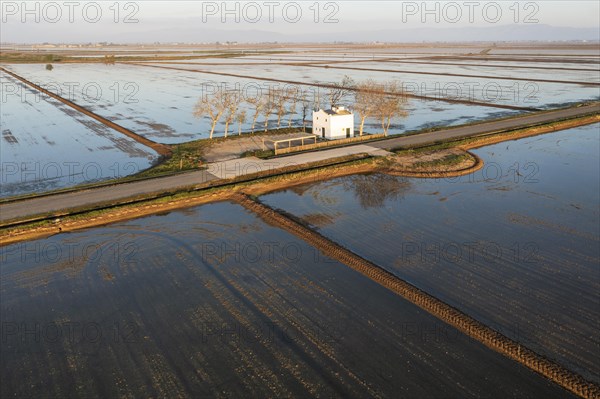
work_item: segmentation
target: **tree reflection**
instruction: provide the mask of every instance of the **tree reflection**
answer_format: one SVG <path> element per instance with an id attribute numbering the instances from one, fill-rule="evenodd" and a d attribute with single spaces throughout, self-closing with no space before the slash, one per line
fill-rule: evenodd
<path id="1" fill-rule="evenodd" d="M 353 191 L 361 206 L 365 209 L 383 207 L 386 200 L 400 200 L 404 198 L 404 194 L 411 188 L 411 184 L 408 179 L 382 174 L 370 174 L 368 175 L 354 175 L 344 181 L 343 186 L 346 191 Z"/>

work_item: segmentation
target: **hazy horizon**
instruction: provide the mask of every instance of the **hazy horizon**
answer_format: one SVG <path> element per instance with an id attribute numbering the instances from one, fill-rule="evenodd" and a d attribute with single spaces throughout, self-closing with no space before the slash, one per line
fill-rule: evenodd
<path id="1" fill-rule="evenodd" d="M 527 2 L 523 1 L 441 2 L 383 1 L 367 2 L 349 1 L 327 2 L 280 1 L 272 2 L 194 2 L 186 1 L 88 2 L 29 2 L 1 1 L 2 43 L 36 44 L 41 43 L 87 43 L 110 42 L 123 44 L 164 42 L 207 43 L 222 41 L 253 42 L 327 42 L 340 41 L 363 42 L 377 41 L 390 42 L 472 41 L 475 36 L 480 41 L 600 41 L 600 3 L 593 1 L 549 1 Z"/>

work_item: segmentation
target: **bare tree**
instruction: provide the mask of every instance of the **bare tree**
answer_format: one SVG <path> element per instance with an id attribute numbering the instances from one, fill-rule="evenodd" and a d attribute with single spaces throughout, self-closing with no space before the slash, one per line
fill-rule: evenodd
<path id="1" fill-rule="evenodd" d="M 274 91 L 274 98 L 273 100 L 275 104 L 275 109 L 278 117 L 277 122 L 277 126 L 280 127 L 281 125 L 281 120 L 286 111 L 286 107 L 285 106 L 288 99 L 288 90 L 284 88 L 275 88 Z"/>
<path id="2" fill-rule="evenodd" d="M 246 99 L 246 102 L 253 106 L 252 123 L 251 130 L 253 134 L 254 132 L 255 126 L 259 115 L 260 115 L 266 104 L 266 98 L 263 96 L 257 96 L 255 97 L 250 97 Z"/>
<path id="3" fill-rule="evenodd" d="M 310 99 L 309 99 L 307 90 L 300 89 L 299 94 L 300 99 L 301 103 L 302 115 L 302 122 L 303 130 L 305 133 L 306 127 L 306 120 L 309 112 L 311 108 L 311 104 Z"/>
<path id="4" fill-rule="evenodd" d="M 240 99 L 238 95 L 234 92 L 227 92 L 225 101 L 226 107 L 224 137 L 228 137 L 228 129 L 231 122 L 233 122 L 236 117 L 236 114 L 240 104 Z"/>
<path id="5" fill-rule="evenodd" d="M 288 127 L 292 127 L 293 117 L 295 116 L 296 112 L 297 104 L 299 100 L 299 94 L 300 90 L 298 86 L 294 86 L 288 89 L 288 95 L 291 102 L 289 106 L 288 111 L 290 115 L 288 121 Z"/>
<path id="6" fill-rule="evenodd" d="M 274 89 L 270 88 L 267 94 L 267 96 L 264 100 L 263 115 L 265 119 L 264 122 L 264 131 L 267 132 L 268 128 L 268 123 L 270 115 L 271 115 L 276 107 Z"/>
<path id="7" fill-rule="evenodd" d="M 218 90 L 213 96 L 203 95 L 195 105 L 193 115 L 198 118 L 201 118 L 205 116 L 209 116 L 212 122 L 209 138 L 212 139 L 216 125 L 227 108 L 228 108 L 229 96 L 224 90 Z"/>
<path id="8" fill-rule="evenodd" d="M 316 92 L 313 97 L 313 104 L 314 110 L 318 110 L 322 108 L 322 100 L 320 94 L 320 89 L 317 85 L 316 90 Z"/>
<path id="9" fill-rule="evenodd" d="M 341 82 L 328 90 L 327 97 L 329 101 L 331 108 L 338 106 L 342 99 L 352 92 L 355 85 L 353 79 L 346 75 L 345 75 Z"/>
<path id="10" fill-rule="evenodd" d="M 375 103 L 376 108 L 375 113 L 381 122 L 382 128 L 384 133 L 387 137 L 390 124 L 393 117 L 399 116 L 404 117 L 408 115 L 404 108 L 407 102 L 406 96 L 401 89 L 400 89 L 395 81 L 389 81 L 383 85 L 384 89 L 376 98 Z"/>
<path id="11" fill-rule="evenodd" d="M 378 93 L 383 92 L 384 88 L 382 84 L 377 83 L 371 79 L 370 79 L 358 84 L 355 94 L 355 99 L 354 110 L 358 113 L 360 120 L 359 136 L 363 136 L 364 124 L 366 119 L 373 115 L 376 111 L 376 105 Z"/>
<path id="12" fill-rule="evenodd" d="M 242 124 L 245 123 L 247 114 L 245 109 L 237 113 L 236 120 L 238 124 L 238 135 L 241 135 Z"/>

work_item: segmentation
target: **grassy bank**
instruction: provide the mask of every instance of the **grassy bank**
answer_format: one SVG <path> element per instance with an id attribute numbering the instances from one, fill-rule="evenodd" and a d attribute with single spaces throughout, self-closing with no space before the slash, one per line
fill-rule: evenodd
<path id="1" fill-rule="evenodd" d="M 98 205 L 92 208 L 71 209 L 64 213 L 53 212 L 36 216 L 35 220 L 25 221 L 14 226 L 2 228 L 0 235 L 0 246 L 22 241 L 50 236 L 62 232 L 72 231 L 140 217 L 210 202 L 227 200 L 232 193 L 241 190 L 246 190 L 256 185 L 270 187 L 285 187 L 290 181 L 303 182 L 317 181 L 329 176 L 357 173 L 372 170 L 374 160 L 360 155 L 353 155 L 309 165 L 295 165 L 276 171 L 267 171 L 251 176 L 241 177 L 224 182 L 211 182 L 201 185 L 180 188 L 176 191 L 159 193 L 131 198 L 124 202 L 116 204 L 107 203 Z"/>
<path id="2" fill-rule="evenodd" d="M 45 52 L 12 52 L 2 51 L 0 54 L 0 62 L 5 63 L 100 63 L 111 64 L 117 62 L 168 61 L 181 61 L 198 59 L 225 58 L 234 58 L 242 56 L 247 56 L 249 53 L 243 51 L 224 52 L 201 54 L 197 51 L 192 52 L 198 55 L 164 55 L 158 54 L 132 55 L 105 54 L 104 56 L 94 57 L 87 56 L 86 52 L 83 52 L 79 55 L 54 54 Z M 288 53 L 288 51 L 263 51 L 250 53 L 252 56 L 267 55 L 275 55 Z M 103 55 L 103 54 L 93 54 L 96 55 Z"/>
<path id="3" fill-rule="evenodd" d="M 491 135 L 460 140 L 400 151 L 397 156 L 413 156 L 420 171 L 398 169 L 393 167 L 397 162 L 393 159 L 352 156 L 311 165 L 300 165 L 272 172 L 243 177 L 225 182 L 214 182 L 201 186 L 181 188 L 174 192 L 164 192 L 155 195 L 129 199 L 129 203 L 106 204 L 91 210 L 81 209 L 72 210 L 61 216 L 59 221 L 53 220 L 56 216 L 52 214 L 44 215 L 46 219 L 4 228 L 0 234 L 0 245 L 39 238 L 63 232 L 87 228 L 210 202 L 227 200 L 231 194 L 239 191 L 256 196 L 281 189 L 318 181 L 355 174 L 376 172 L 415 177 L 447 177 L 467 174 L 481 167 L 483 163 L 475 157 L 476 161 L 469 167 L 452 168 L 467 160 L 468 154 L 449 153 L 435 159 L 420 162 L 419 157 L 450 149 L 465 151 L 469 149 L 497 143 L 600 122 L 600 115 L 593 115 L 555 123 Z"/>
<path id="4" fill-rule="evenodd" d="M 183 171 L 197 170 L 203 167 L 206 160 L 204 156 L 206 152 L 211 146 L 230 141 L 234 141 L 241 138 L 254 137 L 261 137 L 278 134 L 289 134 L 298 132 L 299 128 L 293 127 L 289 128 L 271 129 L 266 132 L 262 131 L 258 131 L 254 133 L 243 133 L 239 136 L 237 132 L 234 132 L 227 137 L 216 137 L 212 139 L 203 139 L 177 144 L 169 145 L 172 151 L 172 155 L 151 168 L 134 175 L 143 178 L 175 173 Z M 241 153 L 238 157 L 259 156 L 264 157 L 274 152 L 270 150 L 254 150 Z"/>

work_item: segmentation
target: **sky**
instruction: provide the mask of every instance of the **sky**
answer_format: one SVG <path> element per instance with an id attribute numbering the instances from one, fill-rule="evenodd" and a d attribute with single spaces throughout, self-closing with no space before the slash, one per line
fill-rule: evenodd
<path id="1" fill-rule="evenodd" d="M 401 24 L 410 27 L 438 24 L 448 26 L 484 26 L 497 23 L 512 23 L 516 22 L 525 23 L 528 16 L 542 24 L 573 27 L 599 27 L 600 1 L 590 1 L 547 0 L 539 1 L 421 1 L 361 1 L 351 0 L 349 1 L 273 1 L 281 5 L 272 7 L 273 14 L 277 17 L 282 17 L 286 3 L 296 3 L 300 5 L 305 22 L 312 22 L 316 12 L 315 8 L 320 9 L 321 20 L 330 14 L 342 24 L 359 22 L 364 23 L 364 27 L 373 29 L 380 28 L 382 24 Z M 146 1 L 140 4 L 144 9 L 144 15 L 150 18 L 172 17 L 177 18 L 184 15 L 202 20 L 203 10 L 209 18 L 208 23 L 221 23 L 220 19 L 225 9 L 234 10 L 236 6 L 230 3 L 239 3 L 240 23 L 249 25 L 254 15 L 250 15 L 252 8 L 247 3 L 258 3 L 263 13 L 263 23 L 267 23 L 267 16 L 269 11 L 268 2 L 230 2 L 229 6 L 222 7 L 222 2 L 203 2 L 190 0 L 169 2 L 159 1 Z M 288 6 L 287 10 L 293 20 L 295 6 Z M 501 10 L 501 19 L 496 22 L 495 10 Z M 213 7 L 209 3 L 217 4 L 216 16 L 212 16 Z M 314 7 L 314 3 L 319 3 L 321 7 Z M 325 6 L 328 2 L 336 6 Z M 247 15 L 244 19 L 244 5 Z M 233 13 L 229 18 L 233 19 Z"/>
<path id="2" fill-rule="evenodd" d="M 530 38 L 538 39 L 544 37 L 543 27 L 573 28 L 568 30 L 554 30 L 549 39 L 554 40 L 564 34 L 567 41 L 575 38 L 600 40 L 600 1 L 543 0 L 539 1 L 396 1 L 226 1 L 96 1 L 10 1 L 0 0 L 1 41 L 21 43 L 110 41 L 119 42 L 154 42 L 158 41 L 211 42 L 223 40 L 260 41 L 269 38 L 269 31 L 275 40 L 299 41 L 303 37 L 326 41 L 329 35 L 334 40 L 340 40 L 346 35 L 353 40 L 360 39 L 354 32 L 393 30 L 440 30 L 440 41 L 448 30 L 464 30 L 466 39 L 475 32 L 472 28 L 487 28 L 498 31 L 500 27 L 516 27 L 526 36 L 534 31 L 539 32 Z M 383 33 L 378 36 L 365 35 L 365 39 L 376 37 L 386 38 Z"/>

